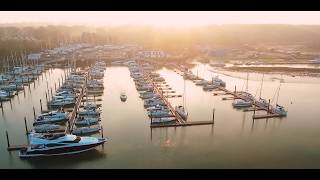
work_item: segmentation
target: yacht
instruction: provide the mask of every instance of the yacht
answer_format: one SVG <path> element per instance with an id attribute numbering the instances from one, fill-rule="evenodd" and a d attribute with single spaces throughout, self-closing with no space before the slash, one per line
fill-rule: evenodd
<path id="1" fill-rule="evenodd" d="M 44 113 L 40 115 L 39 115 L 33 124 L 34 125 L 46 124 L 51 123 L 61 123 L 66 122 L 66 121 L 68 118 L 68 113 L 65 112 L 53 111 L 48 113 Z"/>
<path id="2" fill-rule="evenodd" d="M 0 100 L 7 99 L 11 96 L 11 93 L 7 91 L 1 90 L 0 91 Z"/>
<path id="3" fill-rule="evenodd" d="M 81 109 L 83 110 L 79 110 L 78 114 L 80 115 L 78 116 L 99 116 L 101 112 L 100 109 Z"/>
<path id="4" fill-rule="evenodd" d="M 226 85 L 226 83 L 220 79 L 219 78 L 218 76 L 214 76 L 216 77 L 212 78 L 212 84 L 216 84 L 216 85 L 225 87 Z"/>
<path id="5" fill-rule="evenodd" d="M 203 86 L 208 84 L 210 83 L 206 80 L 198 80 L 200 81 L 197 81 L 196 80 L 195 85 L 199 86 Z"/>
<path id="6" fill-rule="evenodd" d="M 141 93 L 141 95 L 139 97 L 142 99 L 146 99 L 155 98 L 153 97 L 158 98 L 161 97 L 159 95 L 152 92 L 144 92 L 146 93 Z"/>
<path id="7" fill-rule="evenodd" d="M 40 124 L 42 125 L 38 125 L 34 127 L 34 131 L 37 133 L 41 133 L 54 132 L 56 130 L 61 129 L 62 126 L 54 124 Z"/>
<path id="8" fill-rule="evenodd" d="M 100 127 L 79 127 L 81 128 L 77 128 L 72 131 L 72 134 L 77 135 L 85 135 L 98 133 L 101 129 Z"/>
<path id="9" fill-rule="evenodd" d="M 169 110 L 157 110 L 159 111 L 148 112 L 148 116 L 152 118 L 158 118 L 165 117 L 169 117 L 173 116 Z"/>
<path id="10" fill-rule="evenodd" d="M 187 120 L 188 116 L 188 112 L 186 112 L 184 107 L 182 106 L 177 106 L 176 105 L 175 110 L 182 118 L 182 119 Z"/>
<path id="11" fill-rule="evenodd" d="M 67 98 L 76 98 L 76 94 L 72 91 L 68 91 L 64 90 L 65 91 L 60 91 L 56 93 L 56 96 L 61 96 Z"/>
<path id="12" fill-rule="evenodd" d="M 26 149 L 22 149 L 19 154 L 19 158 L 28 158 L 35 157 L 52 156 L 63 155 L 80 153 L 91 150 L 100 145 L 104 144 L 108 140 L 104 138 L 88 137 L 80 137 L 75 135 L 62 133 L 58 134 L 44 134 L 44 135 L 36 133 L 29 134 L 30 144 Z"/>
<path id="13" fill-rule="evenodd" d="M 235 106 L 236 108 L 247 107 L 251 107 L 252 106 L 252 102 L 250 101 L 246 101 L 242 99 L 235 99 L 232 104 L 234 108 Z"/>
<path id="14" fill-rule="evenodd" d="M 12 83 L 12 82 L 8 84 L 1 87 L 1 89 L 8 91 L 15 91 L 22 90 L 24 89 L 23 84 L 19 83 Z"/>
<path id="15" fill-rule="evenodd" d="M 92 109 L 96 109 L 99 107 L 94 103 L 86 103 L 86 105 L 84 105 L 83 109 L 87 110 Z"/>
<path id="16" fill-rule="evenodd" d="M 262 98 L 258 98 L 260 99 L 254 103 L 256 103 L 264 107 L 268 107 L 269 104 L 268 101 Z"/>
<path id="17" fill-rule="evenodd" d="M 152 124 L 164 123 L 175 122 L 176 120 L 176 118 L 174 117 L 163 117 L 161 118 L 152 118 L 151 121 Z"/>
<path id="18" fill-rule="evenodd" d="M 75 125 L 80 126 L 88 126 L 96 124 L 99 122 L 100 118 L 90 117 L 80 117 L 76 119 Z"/>
<path id="19" fill-rule="evenodd" d="M 203 86 L 203 90 L 206 91 L 208 91 L 218 88 L 219 86 L 215 84 L 207 84 Z"/>
<path id="20" fill-rule="evenodd" d="M 127 98 L 126 94 L 122 93 L 121 92 L 120 98 L 122 102 L 124 102 L 128 99 Z"/>
<path id="21" fill-rule="evenodd" d="M 284 108 L 284 107 L 277 104 L 276 103 L 276 107 L 272 109 L 273 112 L 279 114 L 283 116 L 286 116 L 287 114 L 287 112 Z"/>
<path id="22" fill-rule="evenodd" d="M 71 97 L 57 96 L 53 96 L 52 99 L 52 101 L 48 102 L 48 106 L 54 106 L 69 107 L 74 105 L 75 103 L 75 98 Z"/>

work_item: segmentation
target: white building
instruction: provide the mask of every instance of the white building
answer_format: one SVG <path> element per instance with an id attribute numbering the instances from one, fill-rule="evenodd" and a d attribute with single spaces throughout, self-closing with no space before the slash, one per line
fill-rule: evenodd
<path id="1" fill-rule="evenodd" d="M 161 51 L 142 51 L 138 52 L 138 54 L 140 57 L 147 58 L 162 58 L 167 57 L 167 54 L 165 52 Z"/>

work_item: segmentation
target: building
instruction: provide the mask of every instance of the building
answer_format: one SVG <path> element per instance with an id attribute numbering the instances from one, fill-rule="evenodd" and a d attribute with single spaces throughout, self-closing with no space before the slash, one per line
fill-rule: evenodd
<path id="1" fill-rule="evenodd" d="M 138 57 L 139 56 L 143 58 L 163 58 L 167 57 L 167 54 L 165 52 L 161 51 L 139 51 L 138 53 Z"/>

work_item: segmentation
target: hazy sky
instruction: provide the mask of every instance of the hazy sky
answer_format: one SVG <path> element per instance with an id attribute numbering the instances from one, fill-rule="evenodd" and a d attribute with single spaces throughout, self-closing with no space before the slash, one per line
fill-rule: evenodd
<path id="1" fill-rule="evenodd" d="M 320 24 L 320 11 L 203 11 L 199 12 L 195 11 L 136 11 L 15 11 L 0 11 L 0 23 L 31 22 L 67 23 L 82 24 L 103 25 L 136 24 L 144 24 L 164 26 L 185 26 L 194 25 L 217 24 Z"/>

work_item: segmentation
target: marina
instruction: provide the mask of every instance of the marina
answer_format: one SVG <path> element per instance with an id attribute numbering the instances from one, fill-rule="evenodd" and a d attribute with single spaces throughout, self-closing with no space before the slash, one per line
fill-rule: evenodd
<path id="1" fill-rule="evenodd" d="M 101 121 L 99 121 L 103 127 L 104 131 L 111 139 L 124 137 L 119 131 L 119 123 L 122 123 L 121 131 L 127 131 L 133 133 L 135 130 L 128 128 L 133 127 L 140 129 L 143 133 L 143 136 L 152 136 L 152 141 L 147 141 L 140 139 L 132 144 L 141 143 L 148 147 L 154 143 L 158 143 L 158 140 L 167 139 L 160 134 L 162 134 L 167 131 L 169 139 L 169 134 L 174 137 L 174 132 L 178 133 L 176 136 L 187 129 L 188 132 L 195 135 L 195 132 L 200 130 L 209 136 L 200 136 L 208 142 L 220 135 L 224 134 L 229 136 L 229 138 L 233 138 L 235 134 L 226 128 L 229 126 L 236 128 L 236 124 L 238 124 L 241 131 L 241 124 L 237 123 L 237 118 L 235 117 L 242 117 L 242 113 L 246 113 L 245 118 L 247 122 L 244 126 L 248 128 L 245 132 L 249 133 L 252 138 L 258 134 L 265 134 L 257 128 L 262 125 L 262 121 L 256 121 L 253 125 L 253 130 L 250 123 L 250 118 L 252 122 L 253 111 L 257 111 L 255 117 L 261 117 L 265 118 L 266 110 L 257 106 L 249 108 L 250 111 L 244 112 L 246 109 L 239 111 L 233 109 L 230 101 L 222 101 L 221 97 L 231 97 L 236 98 L 233 91 L 228 91 L 233 85 L 226 83 L 229 88 L 222 88 L 214 90 L 214 92 L 207 92 L 200 87 L 196 85 L 191 81 L 186 81 L 187 97 L 186 103 L 190 114 L 187 121 L 182 120 L 182 118 L 178 116 L 176 121 L 168 123 L 159 123 L 153 124 L 147 115 L 144 108 L 143 101 L 139 98 L 140 94 L 136 90 L 134 81 L 130 78 L 130 74 L 127 67 L 115 67 L 107 65 L 107 69 L 104 78 L 104 83 L 108 82 L 114 86 L 105 86 L 103 96 L 98 96 L 86 95 L 85 90 L 83 92 L 83 97 L 78 99 L 84 100 L 88 97 L 87 101 L 80 102 L 78 108 L 65 108 L 65 111 L 78 112 L 79 110 L 84 108 L 87 102 L 100 102 L 100 107 L 102 108 Z M 183 95 L 183 78 L 170 70 L 164 69 L 154 71 L 161 75 L 166 81 L 166 85 L 172 89 L 170 95 Z M 174 105 L 175 106 L 181 103 L 182 97 L 172 98 L 166 98 L 166 93 L 162 94 L 161 89 L 156 87 L 162 87 L 164 87 L 157 82 L 158 86 L 155 84 L 154 89 L 160 97 L 162 97 L 170 112 L 175 115 Z M 8 150 L 20 150 L 26 148 L 26 142 L 25 138 L 20 139 L 12 133 L 16 126 L 12 126 L 13 129 L 8 129 L 10 140 L 10 146 Z M 277 124 L 289 117 L 280 119 L 268 117 L 267 121 L 270 121 L 267 125 L 268 129 L 273 129 L 269 123 L 273 124 Z M 112 151 L 114 154 L 118 146 L 116 142 L 108 142 L 115 145 L 106 146 L 104 151 L 111 153 Z M 128 98 L 126 102 L 122 102 L 120 98 L 119 98 L 122 87 L 126 87 L 126 94 Z M 36 115 L 40 113 L 39 99 L 34 99 L 34 103 Z M 121 106 L 122 108 L 129 107 L 137 107 L 132 109 L 127 109 L 126 114 L 120 114 L 116 112 Z M 195 94 L 201 94 L 205 95 L 205 98 L 195 98 L 190 99 L 190 90 Z M 4 103 L 4 114 L 5 116 L 9 113 L 10 105 L 10 101 Z M 116 80 L 110 78 L 119 73 L 129 75 Z M 214 99 L 212 104 L 207 104 L 203 106 L 199 102 L 208 100 L 209 98 Z M 33 111 L 31 107 L 27 120 L 32 120 L 33 118 Z M 12 102 L 13 108 L 17 108 L 16 103 L 18 100 L 16 95 Z M 46 100 L 43 100 L 43 113 L 50 112 L 45 107 Z M 128 121 L 130 117 L 135 117 L 144 121 Z M 215 92 L 222 92 L 227 95 L 214 96 Z M 113 166 L 115 159 L 109 158 L 110 164 L 107 166 Z M 45 90 L 41 90 L 42 97 L 37 98 L 45 99 Z M 228 109 L 227 111 L 235 112 L 227 116 L 224 109 Z M 75 125 L 76 119 L 74 115 L 73 123 L 73 127 L 79 127 Z M 59 72 L 63 74 L 63 70 L 54 69 L 55 72 Z M 69 166 L 73 166 L 78 161 L 72 162 L 74 163 L 69 162 Z M 23 121 L 18 121 L 21 126 L 24 130 Z M 219 128 L 223 128 L 226 132 L 218 132 Z M 46 81 L 44 79 L 43 86 L 46 90 Z M 68 130 L 68 122 L 63 130 Z M 232 121 L 234 125 L 230 124 L 225 120 Z M 133 104 L 140 104 L 142 108 L 140 108 Z M 120 159 L 122 153 L 116 153 Z M 100 156 L 97 151 L 93 156 Z M 54 84 L 48 85 L 50 90 L 50 86 L 54 88 Z M 213 109 L 215 109 L 214 118 L 214 122 L 213 119 Z M 28 121 L 28 127 L 33 127 Z M 203 113 L 202 115 L 197 114 L 198 111 Z M 19 136 L 25 137 L 25 133 Z M 125 167 L 124 164 L 118 166 L 121 167 Z M 57 79 L 62 76 L 56 75 Z M 249 85 L 255 83 L 250 81 Z M 20 91 L 20 102 L 22 97 Z M 97 134 L 96 134 L 92 136 L 102 136 Z M 210 131 L 215 131 L 212 135 Z M 128 147 L 133 147 L 129 143 Z M 145 82 L 149 81 L 146 77 Z M 94 129 L 97 126 L 92 125 Z M 37 166 L 35 163 L 31 166 Z M 258 87 L 260 83 L 256 83 Z M 28 88 L 27 86 L 26 92 L 28 92 Z M 201 107 L 201 111 L 197 107 Z M 141 168 L 145 165 L 141 164 Z M 129 84 L 125 82 L 131 82 Z M 80 90 L 80 96 L 82 91 Z M 59 164 L 57 161 L 55 164 Z M 101 99 L 101 101 L 96 100 Z M 127 129 L 124 125 L 128 127 Z"/>
<path id="2" fill-rule="evenodd" d="M 320 89 L 320 45 L 317 41 L 319 37 L 320 12 L 244 11 L 235 12 L 229 11 L 202 12 L 190 11 L 181 12 L 89 11 L 31 11 L 2 11 L 0 18 L 0 100 L 0 169 L 297 169 L 320 168 L 320 123 L 319 119 Z"/>

